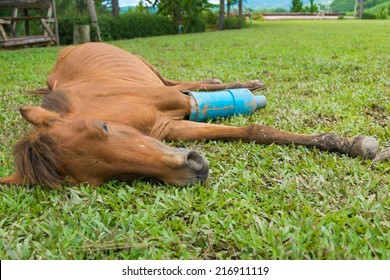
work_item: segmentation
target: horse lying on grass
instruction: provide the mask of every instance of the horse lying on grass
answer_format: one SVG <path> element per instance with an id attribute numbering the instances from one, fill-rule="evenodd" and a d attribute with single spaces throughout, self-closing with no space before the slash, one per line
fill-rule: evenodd
<path id="1" fill-rule="evenodd" d="M 206 181 L 209 173 L 209 162 L 197 152 L 169 147 L 160 141 L 189 140 L 239 140 L 261 144 L 277 143 L 302 145 L 319 149 L 368 158 L 373 158 L 377 150 L 378 142 L 370 137 L 358 136 L 346 138 L 327 133 L 314 135 L 289 133 L 269 127 L 256 124 L 243 127 L 234 127 L 189 121 L 190 107 L 190 97 L 182 92 L 188 90 L 201 90 L 212 91 L 233 88 L 248 88 L 252 90 L 263 89 L 264 85 L 257 81 L 242 83 L 223 84 L 217 79 L 195 82 L 177 82 L 164 78 L 145 60 L 113 46 L 101 43 L 91 43 L 64 48 L 59 54 L 57 62 L 47 81 L 48 89 L 34 92 L 46 94 L 41 107 L 21 107 L 20 111 L 23 118 L 36 127 L 31 132 L 17 143 L 14 152 L 16 173 L 8 177 L 0 179 L 2 183 L 31 186 L 39 184 L 54 187 L 63 184 L 74 184 L 85 183 L 96 186 L 113 179 L 123 181 L 141 178 L 154 178 L 175 185 L 184 185 Z"/>

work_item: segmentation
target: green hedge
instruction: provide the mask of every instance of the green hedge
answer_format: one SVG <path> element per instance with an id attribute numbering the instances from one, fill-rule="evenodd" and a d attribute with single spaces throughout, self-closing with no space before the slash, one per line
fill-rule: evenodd
<path id="1" fill-rule="evenodd" d="M 165 35 L 177 33 L 172 22 L 169 18 L 163 16 L 152 14 L 133 13 L 129 14 L 126 14 L 115 17 L 108 16 L 99 18 L 99 25 L 102 39 L 105 41 L 127 39 L 142 37 Z M 84 24 L 88 23 L 88 19 L 72 18 L 65 18 L 61 19 L 60 18 L 58 23 L 59 27 L 60 43 L 64 45 L 71 44 L 73 43 L 73 26 L 76 24 Z M 94 38 L 94 30 L 92 30 L 91 38 Z"/>
<path id="2" fill-rule="evenodd" d="M 226 17 L 224 20 L 224 29 L 238 29 L 242 28 L 246 26 L 246 23 L 244 19 L 237 17 Z"/>
<path id="3" fill-rule="evenodd" d="M 58 21 L 58 27 L 60 43 L 62 45 L 68 45 L 73 43 L 73 28 L 75 24 L 88 24 L 89 20 L 85 18 L 86 19 L 74 18 L 59 18 Z"/>
<path id="4" fill-rule="evenodd" d="M 133 13 L 131 14 L 125 14 L 118 17 L 104 17 L 99 20 L 99 24 L 101 35 L 103 40 L 115 40 L 128 39 L 140 37 L 157 36 L 171 34 L 175 33 L 172 22 L 169 18 L 163 16 L 152 14 Z"/>

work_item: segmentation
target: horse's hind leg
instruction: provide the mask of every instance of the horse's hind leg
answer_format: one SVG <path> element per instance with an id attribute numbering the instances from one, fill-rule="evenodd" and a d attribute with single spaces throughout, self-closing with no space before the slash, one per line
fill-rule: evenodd
<path id="1" fill-rule="evenodd" d="M 164 83 L 167 87 L 168 86 L 182 87 L 182 85 L 193 84 L 199 85 L 199 86 L 204 84 L 207 85 L 221 85 L 222 83 L 219 79 L 215 78 L 211 79 L 209 79 L 197 82 L 180 82 L 172 80 L 166 78 L 160 77 L 160 78 Z"/>
<path id="2" fill-rule="evenodd" d="M 266 126 L 255 124 L 243 127 L 234 127 L 203 123 L 199 123 L 188 121 L 179 121 L 171 123 L 167 128 L 166 140 L 199 140 L 203 139 L 208 140 L 232 140 L 253 141 L 259 144 L 290 144 L 303 145 L 309 147 L 316 147 L 321 150 L 343 153 L 352 156 L 361 156 L 365 158 L 373 158 L 377 151 L 378 143 L 373 137 L 358 136 L 347 138 L 340 137 L 333 134 L 326 133 L 320 134 L 299 134 L 282 131 Z"/>
<path id="3" fill-rule="evenodd" d="M 179 90 L 199 90 L 212 91 L 228 89 L 241 88 L 247 88 L 251 90 L 260 90 L 265 88 L 264 84 L 257 80 L 250 81 L 245 83 L 239 82 L 224 84 L 218 79 L 214 78 L 196 82 L 183 82 L 175 81 L 170 79 L 164 78 L 158 70 L 151 64 L 143 58 L 138 56 L 139 59 L 143 61 L 143 63 L 149 67 L 158 77 L 166 86 L 173 86 Z"/>
<path id="4" fill-rule="evenodd" d="M 260 81 L 258 80 L 251 80 L 253 81 L 243 82 L 237 82 L 226 84 L 209 84 L 202 82 L 189 82 L 181 83 L 175 86 L 175 88 L 181 91 L 186 90 L 191 90 L 198 91 L 196 90 L 215 91 L 229 89 L 243 88 L 247 88 L 253 91 L 265 89 L 266 86 Z"/>

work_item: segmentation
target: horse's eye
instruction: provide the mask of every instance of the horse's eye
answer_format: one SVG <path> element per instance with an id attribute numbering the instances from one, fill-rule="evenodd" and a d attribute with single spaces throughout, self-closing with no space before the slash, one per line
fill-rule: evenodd
<path id="1" fill-rule="evenodd" d="M 106 133 L 108 134 L 109 132 L 109 128 L 107 123 L 105 122 L 102 123 L 102 128 L 105 132 Z"/>

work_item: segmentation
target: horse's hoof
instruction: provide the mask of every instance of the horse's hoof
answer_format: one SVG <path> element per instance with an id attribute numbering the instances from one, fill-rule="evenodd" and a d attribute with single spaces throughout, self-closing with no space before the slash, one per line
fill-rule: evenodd
<path id="1" fill-rule="evenodd" d="M 251 90 L 253 91 L 262 90 L 266 88 L 265 84 L 264 84 L 259 80 L 252 80 L 248 82 L 247 83 L 247 87 Z"/>
<path id="2" fill-rule="evenodd" d="M 211 80 L 211 84 L 222 84 L 223 83 L 220 79 L 214 78 L 212 79 Z"/>
<path id="3" fill-rule="evenodd" d="M 360 156 L 364 158 L 370 159 L 374 158 L 378 150 L 378 142 L 375 138 L 371 137 L 361 136 L 357 136 L 353 138 L 353 144 L 350 149 L 349 154 L 352 156 Z"/>
<path id="4" fill-rule="evenodd" d="M 213 79 L 204 80 L 203 83 L 208 84 L 222 84 L 222 81 L 216 78 L 211 78 Z"/>

